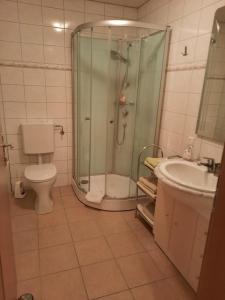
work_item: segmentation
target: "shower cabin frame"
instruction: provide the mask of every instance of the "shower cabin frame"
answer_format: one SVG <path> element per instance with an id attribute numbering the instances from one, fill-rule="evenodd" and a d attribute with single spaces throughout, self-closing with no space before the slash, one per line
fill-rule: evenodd
<path id="1" fill-rule="evenodd" d="M 74 50 L 74 43 L 73 39 L 76 34 L 86 29 L 90 29 L 90 32 L 93 33 L 93 29 L 97 27 L 103 27 L 107 28 L 116 27 L 129 27 L 141 29 L 149 29 L 156 30 L 154 34 L 164 30 L 165 33 L 165 43 L 162 64 L 160 87 L 159 93 L 156 124 L 154 140 L 154 144 L 158 144 L 159 140 L 159 136 L 162 113 L 164 93 L 166 73 L 169 51 L 169 45 L 171 33 L 171 26 L 162 26 L 154 24 L 128 20 L 119 19 L 105 20 L 101 21 L 84 23 L 76 27 L 72 34 L 71 42 L 72 60 L 72 81 L 74 85 L 75 80 L 75 76 L 76 71 L 74 65 L 75 67 Z M 136 197 L 120 198 L 122 199 L 116 198 L 117 199 L 103 198 L 100 204 L 87 201 L 85 197 L 86 193 L 78 184 L 75 179 L 75 164 L 79 164 L 78 159 L 78 151 L 75 144 L 78 137 L 78 130 L 77 121 L 73 116 L 73 140 L 72 144 L 73 148 L 72 153 L 73 153 L 72 186 L 79 200 L 86 205 L 97 209 L 113 211 L 130 210 L 136 208 Z M 77 111 L 77 106 L 78 88 L 72 90 L 72 99 L 73 111 Z M 77 61 L 79 53 L 77 53 L 76 57 Z M 108 174 L 106 170 L 105 175 L 106 177 Z M 89 180 L 90 178 L 90 168 L 89 170 Z M 91 58 L 91 67 L 92 65 L 92 56 Z M 92 39 L 92 33 L 91 35 L 91 41 Z"/>

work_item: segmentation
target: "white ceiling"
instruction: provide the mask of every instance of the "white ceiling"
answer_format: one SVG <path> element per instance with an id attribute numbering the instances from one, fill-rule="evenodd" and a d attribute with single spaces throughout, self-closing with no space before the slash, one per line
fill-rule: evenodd
<path id="1" fill-rule="evenodd" d="M 137 8 L 144 4 L 144 3 L 148 1 L 146 0 L 98 0 L 98 2 L 100 2 L 112 4 L 121 5 L 131 7 Z"/>

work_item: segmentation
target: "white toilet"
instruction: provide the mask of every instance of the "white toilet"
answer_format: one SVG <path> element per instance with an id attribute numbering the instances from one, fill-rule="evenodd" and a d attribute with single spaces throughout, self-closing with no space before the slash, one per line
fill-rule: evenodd
<path id="1" fill-rule="evenodd" d="M 57 171 L 55 165 L 51 163 L 43 163 L 42 156 L 44 154 L 54 153 L 54 127 L 52 123 L 38 123 L 32 124 L 26 123 L 21 125 L 23 142 L 23 149 L 25 154 L 31 155 L 38 154 L 38 164 L 34 165 L 30 165 L 25 168 L 24 175 L 30 186 L 36 193 L 35 206 L 36 212 L 39 214 L 43 214 L 51 212 L 53 209 L 53 202 L 51 198 L 50 192 L 53 185 L 56 179 Z"/>

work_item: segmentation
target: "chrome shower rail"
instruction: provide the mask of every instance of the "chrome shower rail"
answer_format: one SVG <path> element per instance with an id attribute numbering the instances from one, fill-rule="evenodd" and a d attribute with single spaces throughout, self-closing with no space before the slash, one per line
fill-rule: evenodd
<path id="1" fill-rule="evenodd" d="M 118 20 L 111 19 L 113 20 L 105 20 L 101 21 L 84 23 L 80 25 L 78 25 L 72 33 L 72 36 L 78 32 L 85 29 L 97 27 L 133 27 L 147 29 L 151 29 L 161 31 L 167 30 L 167 29 L 171 27 L 167 26 L 162 26 L 149 23 L 140 22 L 138 21 L 126 20 L 116 19 Z"/>

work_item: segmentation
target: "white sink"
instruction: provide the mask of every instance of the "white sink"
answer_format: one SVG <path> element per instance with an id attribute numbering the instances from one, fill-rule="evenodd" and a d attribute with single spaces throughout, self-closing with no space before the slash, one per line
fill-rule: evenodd
<path id="1" fill-rule="evenodd" d="M 167 160 L 161 163 L 158 167 L 158 173 L 160 173 L 168 179 L 176 184 L 192 190 L 192 191 L 201 192 L 214 195 L 216 190 L 217 182 L 217 178 L 214 174 L 208 173 L 206 167 L 197 165 L 197 163 L 191 162 L 186 161 L 181 159 L 177 159 L 175 160 Z"/>

